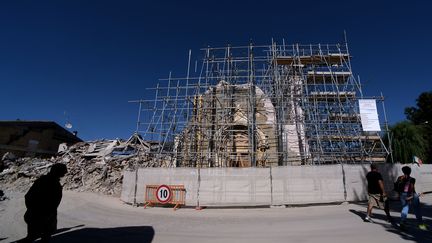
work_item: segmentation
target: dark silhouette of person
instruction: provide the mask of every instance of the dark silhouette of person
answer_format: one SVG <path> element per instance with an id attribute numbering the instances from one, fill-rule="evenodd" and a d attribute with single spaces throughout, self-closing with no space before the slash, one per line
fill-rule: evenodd
<path id="1" fill-rule="evenodd" d="M 31 187 L 25 196 L 25 203 L 27 210 L 24 216 L 24 219 L 27 224 L 27 237 L 17 242 L 32 242 L 41 237 L 41 242 L 50 242 L 51 236 L 57 228 L 57 210 L 62 198 L 62 186 L 60 183 L 60 178 L 64 176 L 67 172 L 67 167 L 63 164 L 57 163 L 52 166 L 49 173 L 38 178 Z"/>

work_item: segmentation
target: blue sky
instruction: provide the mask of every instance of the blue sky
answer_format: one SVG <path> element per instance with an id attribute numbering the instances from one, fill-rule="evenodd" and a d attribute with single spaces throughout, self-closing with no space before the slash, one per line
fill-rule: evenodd
<path id="1" fill-rule="evenodd" d="M 432 90 L 430 71 L 432 51 L 432 18 L 430 14 L 432 3 L 425 1 L 359 1 L 355 3 L 348 1 L 170 1 L 106 1 L 0 1 L 0 120 L 53 120 L 63 126 L 68 118 L 81 138 L 88 140 L 103 138 L 128 138 L 134 131 L 138 107 L 126 101 L 142 98 L 151 98 L 151 92 L 144 89 L 156 85 L 158 78 L 165 78 L 171 70 L 176 77 L 186 76 L 188 49 L 196 53 L 204 46 L 246 45 L 251 39 L 254 44 L 269 44 L 272 38 L 281 41 L 283 37 L 287 43 L 335 43 L 343 41 L 343 31 L 346 29 L 354 73 L 361 76 L 364 94 L 371 97 L 384 93 L 388 119 L 391 125 L 406 118 L 403 113 L 405 107 L 415 105 L 415 100 L 421 92 Z"/>

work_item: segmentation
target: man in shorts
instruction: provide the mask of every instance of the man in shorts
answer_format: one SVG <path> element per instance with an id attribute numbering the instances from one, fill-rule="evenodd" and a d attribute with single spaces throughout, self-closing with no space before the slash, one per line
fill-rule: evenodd
<path id="1" fill-rule="evenodd" d="M 392 221 L 389 210 L 389 202 L 387 198 L 387 195 L 384 189 L 384 184 L 382 176 L 378 171 L 375 164 L 371 164 L 370 167 L 371 171 L 367 173 L 366 178 L 368 182 L 368 203 L 367 214 L 364 220 L 370 222 L 374 222 L 371 218 L 372 211 L 373 207 L 378 207 L 376 208 L 384 209 L 385 213 L 386 213 L 387 219 L 390 223 Z"/>

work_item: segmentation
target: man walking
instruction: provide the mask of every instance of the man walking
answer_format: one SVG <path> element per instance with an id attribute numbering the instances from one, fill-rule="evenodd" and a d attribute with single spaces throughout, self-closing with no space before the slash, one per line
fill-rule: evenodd
<path id="1" fill-rule="evenodd" d="M 49 242 L 49 241 L 57 226 L 57 208 L 59 205 L 62 198 L 62 187 L 60 183 L 60 178 L 64 176 L 67 172 L 67 167 L 63 164 L 54 164 L 48 174 L 42 176 L 36 180 L 25 196 L 25 202 L 27 210 L 24 216 L 24 219 L 27 224 L 27 237 L 17 242 L 32 242 L 41 237 L 41 242 Z"/>
<path id="2" fill-rule="evenodd" d="M 367 214 L 364 220 L 370 222 L 374 222 L 371 218 L 372 211 L 373 207 L 377 207 L 385 210 L 388 221 L 392 221 L 389 210 L 389 203 L 387 199 L 387 195 L 384 188 L 384 184 L 383 179 L 381 173 L 379 173 L 375 164 L 371 164 L 370 167 L 371 171 L 367 173 L 366 178 L 368 182 L 368 203 Z"/>

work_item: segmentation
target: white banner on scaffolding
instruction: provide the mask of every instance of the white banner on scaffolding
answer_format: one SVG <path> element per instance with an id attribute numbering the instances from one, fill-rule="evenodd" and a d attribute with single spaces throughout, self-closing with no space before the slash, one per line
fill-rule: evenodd
<path id="1" fill-rule="evenodd" d="M 359 102 L 360 114 L 363 131 L 381 131 L 380 126 L 377 110 L 376 101 L 375 99 L 360 99 Z"/>

